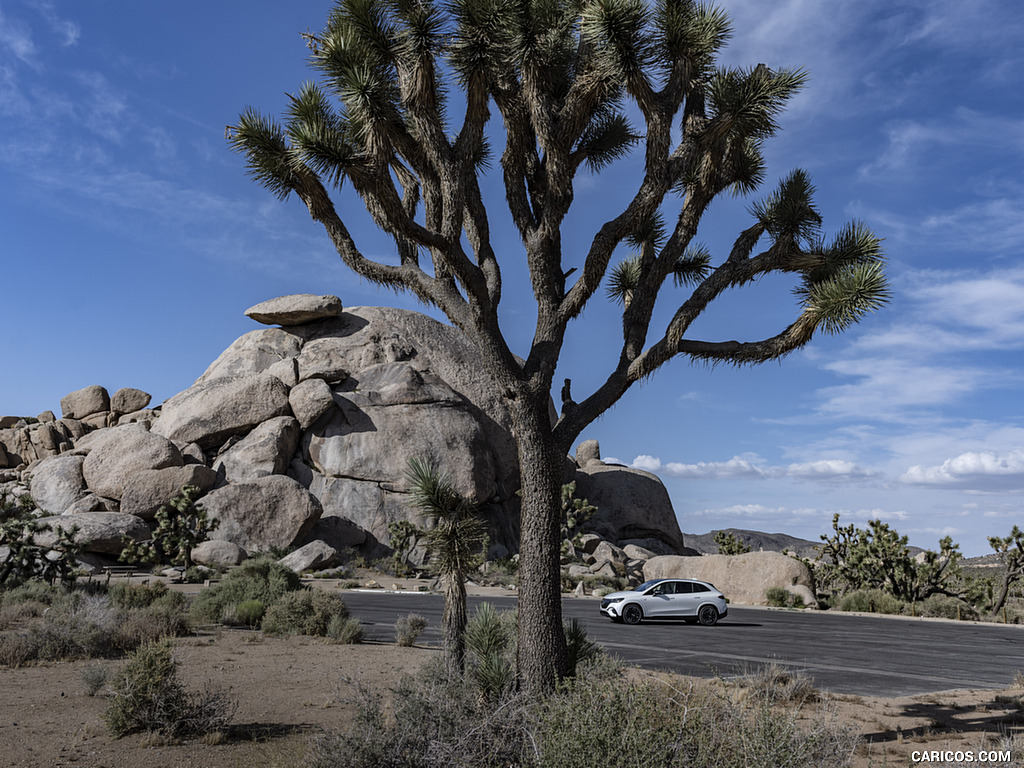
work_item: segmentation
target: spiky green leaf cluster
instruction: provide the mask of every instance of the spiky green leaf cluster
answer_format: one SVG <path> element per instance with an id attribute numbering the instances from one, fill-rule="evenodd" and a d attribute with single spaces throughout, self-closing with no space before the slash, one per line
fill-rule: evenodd
<path id="1" fill-rule="evenodd" d="M 138 541 L 126 538 L 119 560 L 127 563 L 148 565 L 166 564 L 191 567 L 191 551 L 219 526 L 219 520 L 209 518 L 204 507 L 196 501 L 203 493 L 197 486 L 185 485 L 176 496 L 157 510 L 155 517 L 156 525 L 149 539 Z"/>

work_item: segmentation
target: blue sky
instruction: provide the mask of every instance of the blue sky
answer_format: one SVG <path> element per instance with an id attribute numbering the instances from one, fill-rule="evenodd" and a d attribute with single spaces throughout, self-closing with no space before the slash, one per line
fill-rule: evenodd
<path id="1" fill-rule="evenodd" d="M 881 517 L 922 547 L 949 533 L 969 555 L 988 552 L 987 538 L 1024 521 L 1024 420 L 1022 416 L 1024 308 L 1024 5 L 1007 0 L 823 3 L 818 0 L 724 1 L 734 20 L 734 37 L 724 56 L 725 64 L 805 67 L 812 79 L 782 118 L 783 131 L 768 147 L 769 183 L 799 166 L 814 178 L 827 231 L 861 218 L 885 239 L 894 294 L 892 305 L 842 337 L 819 339 L 783 362 L 754 369 L 703 368 L 676 361 L 630 393 L 583 436 L 600 440 L 604 455 L 658 473 L 669 489 L 684 532 L 739 526 L 818 539 L 838 511 L 846 523 Z M 187 2 L 170 5 L 109 0 L 0 0 L 0 256 L 4 329 L 0 337 L 0 413 L 24 415 L 59 409 L 60 396 L 88 384 L 145 389 L 159 402 L 187 387 L 232 340 L 255 326 L 242 315 L 247 306 L 294 291 L 338 294 L 346 305 L 418 306 L 407 297 L 378 290 L 349 274 L 297 199 L 282 204 L 246 178 L 241 158 L 227 150 L 223 129 L 249 104 L 277 115 L 301 82 L 312 77 L 300 32 L 319 29 L 331 4 L 328 0 Z M 772 336 L 795 315 L 790 281 L 769 279 L 725 298 L 695 330 L 708 339 Z M 599 297 L 570 334 L 558 376 L 572 376 L 576 398 L 600 381 L 618 324 L 613 307 Z M 566 267 L 575 264 L 593 228 L 635 183 L 638 159 L 617 162 L 604 175 L 580 178 L 566 241 Z M 530 298 L 517 263 L 518 242 L 499 212 L 503 197 L 496 193 L 491 207 L 508 266 L 504 315 L 513 344 L 523 351 L 531 324 Z M 747 200 L 724 200 L 710 211 L 701 239 L 720 255 L 748 221 Z M 342 202 L 363 252 L 388 258 L 392 249 L 349 200 Z"/>

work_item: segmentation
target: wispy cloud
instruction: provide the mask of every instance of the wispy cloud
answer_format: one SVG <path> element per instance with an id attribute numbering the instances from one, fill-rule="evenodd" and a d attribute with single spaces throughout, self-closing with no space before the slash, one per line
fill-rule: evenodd
<path id="1" fill-rule="evenodd" d="M 35 66 L 36 62 L 37 48 L 32 38 L 31 31 L 27 24 L 18 19 L 13 19 L 7 16 L 0 9 L 0 48 L 6 49 L 12 55 L 23 63 Z"/>
<path id="2" fill-rule="evenodd" d="M 629 466 L 665 476 L 688 479 L 788 479 L 831 483 L 865 479 L 875 477 L 876 473 L 847 460 L 837 459 L 823 459 L 809 462 L 775 466 L 769 465 L 756 455 L 736 456 L 724 462 L 699 462 L 695 464 L 687 464 L 676 462 L 662 462 L 660 458 L 648 455 L 638 455 Z"/>

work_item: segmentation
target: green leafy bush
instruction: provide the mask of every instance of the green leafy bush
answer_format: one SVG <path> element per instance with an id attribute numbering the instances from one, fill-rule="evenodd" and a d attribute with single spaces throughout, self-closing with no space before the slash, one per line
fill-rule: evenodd
<path id="1" fill-rule="evenodd" d="M 887 592 L 879 589 L 871 589 L 869 590 L 859 590 L 846 594 L 841 598 L 838 606 L 841 611 L 889 614 L 896 615 L 909 613 L 908 605 L 897 599 Z"/>
<path id="2" fill-rule="evenodd" d="M 346 620 L 349 616 L 348 610 L 343 600 L 339 596 L 320 590 L 305 589 L 285 593 L 267 608 L 262 621 L 262 630 L 268 635 L 280 635 L 299 634 L 315 636 L 326 636 L 332 619 Z"/>
<path id="3" fill-rule="evenodd" d="M 164 606 L 182 611 L 187 607 L 187 598 L 183 593 L 169 590 L 163 582 L 158 581 L 151 584 L 136 585 L 116 583 L 111 585 L 108 589 L 108 594 L 113 604 L 118 607 L 124 609 L 143 608 L 155 605 Z"/>
<path id="4" fill-rule="evenodd" d="M 222 617 L 222 622 L 232 626 L 241 626 L 253 628 L 259 627 L 266 612 L 266 607 L 260 600 L 245 600 L 233 606 L 227 606 Z"/>
<path id="5" fill-rule="evenodd" d="M 978 611 L 968 603 L 955 597 L 943 595 L 932 595 L 917 605 L 917 612 L 920 616 L 964 620 L 975 620 L 980 618 Z"/>
<path id="6" fill-rule="evenodd" d="M 776 586 L 772 586 L 767 589 L 765 593 L 765 598 L 768 605 L 775 607 L 786 607 L 789 603 L 789 592 L 782 587 Z"/>
<path id="7" fill-rule="evenodd" d="M 237 605 L 245 601 L 258 600 L 268 607 L 285 593 L 302 589 L 302 584 L 297 574 L 272 560 L 261 558 L 248 559 L 227 574 L 221 581 L 202 591 L 191 605 L 191 615 L 196 622 L 220 623 L 227 609 L 231 609 L 233 615 L 237 615 Z"/>

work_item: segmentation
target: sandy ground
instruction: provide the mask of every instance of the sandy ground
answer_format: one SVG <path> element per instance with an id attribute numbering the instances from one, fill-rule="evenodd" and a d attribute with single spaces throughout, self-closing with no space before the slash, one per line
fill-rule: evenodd
<path id="1" fill-rule="evenodd" d="M 86 668 L 104 662 L 112 673 L 121 662 L 78 661 L 0 670 L 0 763 L 11 768 L 52 768 L 56 766 L 84 766 L 102 768 L 263 767 L 280 768 L 301 766 L 310 736 L 323 729 L 344 728 L 358 705 L 358 687 L 388 686 L 438 654 L 437 648 L 403 648 L 387 644 L 337 645 L 307 637 L 265 638 L 256 631 L 222 629 L 176 640 L 175 648 L 183 681 L 191 691 L 209 684 L 224 691 L 239 704 L 226 742 L 213 745 L 197 742 L 158 744 L 144 734 L 115 740 L 108 735 L 102 717 L 107 703 L 102 693 L 89 697 L 81 677 Z M 843 720 L 863 735 L 855 766 L 908 766 L 912 751 L 925 750 L 973 751 L 997 748 L 1001 734 L 1024 734 L 1024 688 L 999 692 L 990 690 L 957 690 L 896 699 L 840 696 L 829 699 Z M 1000 766 L 1024 764 L 1024 754 L 1013 754 L 1014 762 Z"/>

